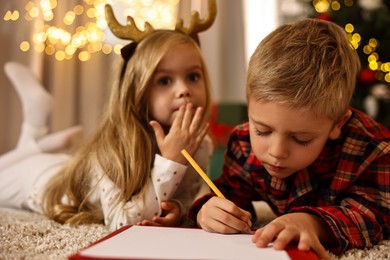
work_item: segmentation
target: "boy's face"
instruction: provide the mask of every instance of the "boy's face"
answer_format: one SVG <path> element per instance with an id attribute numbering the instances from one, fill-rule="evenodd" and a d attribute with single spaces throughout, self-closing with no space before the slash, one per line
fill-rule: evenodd
<path id="1" fill-rule="evenodd" d="M 338 137 L 339 130 L 332 120 L 325 117 L 316 117 L 299 109 L 290 108 L 280 103 L 257 100 L 250 98 L 248 102 L 248 112 L 250 131 L 250 140 L 253 152 L 266 169 L 269 174 L 278 178 L 285 178 L 300 170 L 305 168 L 314 162 L 319 155 L 325 144 L 328 138 L 334 139 Z"/>
<path id="2" fill-rule="evenodd" d="M 191 44 L 181 44 L 171 49 L 163 58 L 158 65 L 151 80 L 149 99 L 149 111 L 151 118 L 158 121 L 162 125 L 167 127 L 171 126 L 174 119 L 181 105 L 188 103 L 192 103 L 194 108 L 201 107 L 205 108 L 206 104 L 206 87 L 201 60 L 197 51 Z"/>

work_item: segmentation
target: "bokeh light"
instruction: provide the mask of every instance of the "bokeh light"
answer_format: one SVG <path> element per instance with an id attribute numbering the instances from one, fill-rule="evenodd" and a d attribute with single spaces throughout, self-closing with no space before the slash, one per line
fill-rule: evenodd
<path id="1" fill-rule="evenodd" d="M 34 23 L 33 26 L 36 32 L 31 39 L 24 39 L 20 44 L 20 50 L 24 52 L 31 51 L 41 52 L 54 57 L 59 61 L 68 60 L 75 56 L 82 61 L 88 61 L 93 53 L 100 52 L 107 54 L 114 52 L 118 54 L 123 46 L 119 44 L 111 44 L 106 42 L 107 24 L 105 19 L 104 8 L 105 4 L 125 6 L 120 13 L 115 14 L 119 20 L 126 20 L 127 15 L 132 15 L 140 29 L 147 20 L 154 28 L 173 28 L 176 23 L 176 13 L 179 1 L 177 0 L 83 0 L 83 4 L 78 4 L 72 7 L 69 11 L 65 12 L 64 17 L 54 19 L 54 9 L 61 3 L 57 0 L 42 0 L 38 1 L 28 1 L 23 10 L 7 10 L 3 18 L 4 21 L 13 22 L 21 22 L 20 17 L 24 17 L 25 21 Z"/>

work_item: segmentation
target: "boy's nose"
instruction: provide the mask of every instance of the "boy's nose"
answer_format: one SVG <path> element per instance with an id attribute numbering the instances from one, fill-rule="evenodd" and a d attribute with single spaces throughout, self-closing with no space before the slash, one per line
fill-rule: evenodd
<path id="1" fill-rule="evenodd" d="M 269 148 L 269 154 L 273 157 L 279 159 L 283 159 L 288 157 L 288 151 L 287 147 L 283 141 L 281 140 L 276 140 Z"/>

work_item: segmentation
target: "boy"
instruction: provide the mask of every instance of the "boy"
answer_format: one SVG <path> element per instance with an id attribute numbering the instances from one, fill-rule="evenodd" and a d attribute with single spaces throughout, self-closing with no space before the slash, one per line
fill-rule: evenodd
<path id="1" fill-rule="evenodd" d="M 251 232 L 252 218 L 255 214 L 251 201 L 267 201 L 278 217 L 266 226 L 255 231 L 252 240 L 259 247 L 265 247 L 272 241 L 274 249 L 283 249 L 291 242 L 296 242 L 299 250 L 312 250 L 322 258 L 329 258 L 325 247 L 337 255 L 348 249 L 369 247 L 384 239 L 388 239 L 390 234 L 390 132 L 365 114 L 349 107 L 360 65 L 357 53 L 350 45 L 342 28 L 330 22 L 311 19 L 306 19 L 289 25 L 284 25 L 269 34 L 258 46 L 250 60 L 247 78 L 248 122 L 236 127 L 231 134 L 226 153 L 222 174 L 214 183 L 228 199 L 219 198 L 210 194 L 201 198 L 193 204 L 189 216 L 193 223 L 210 232 L 228 233 Z"/>

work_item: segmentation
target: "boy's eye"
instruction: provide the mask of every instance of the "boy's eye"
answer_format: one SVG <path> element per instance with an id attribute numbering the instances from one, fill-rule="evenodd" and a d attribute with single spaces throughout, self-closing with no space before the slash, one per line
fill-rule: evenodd
<path id="1" fill-rule="evenodd" d="M 195 82 L 199 80 L 200 79 L 200 75 L 197 73 L 192 73 L 188 75 L 188 79 L 191 81 Z"/>
<path id="2" fill-rule="evenodd" d="M 301 145 L 306 146 L 312 141 L 310 140 L 301 140 L 296 137 L 292 137 L 295 142 Z"/>
<path id="3" fill-rule="evenodd" d="M 171 83 L 171 79 L 168 77 L 163 77 L 159 79 L 158 80 L 158 84 L 163 85 L 167 85 Z"/>
<path id="4" fill-rule="evenodd" d="M 272 133 L 269 131 L 261 131 L 257 129 L 254 129 L 255 134 L 259 136 L 266 136 L 270 134 Z"/>

